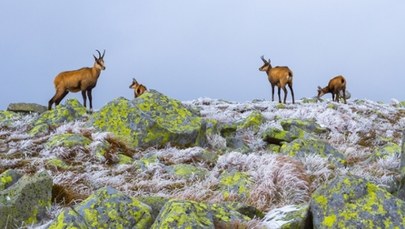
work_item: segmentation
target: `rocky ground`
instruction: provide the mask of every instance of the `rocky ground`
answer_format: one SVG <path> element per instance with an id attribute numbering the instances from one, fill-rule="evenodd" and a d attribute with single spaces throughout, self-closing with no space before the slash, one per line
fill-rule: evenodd
<path id="1" fill-rule="evenodd" d="M 347 105 L 326 101 L 317 102 L 312 99 L 303 99 L 287 105 L 261 100 L 241 103 L 205 98 L 182 102 L 170 98 L 156 91 L 151 91 L 134 100 L 117 98 L 90 115 L 77 100 L 69 100 L 52 111 L 44 111 L 38 104 L 31 108 L 11 106 L 10 111 L 0 111 L 0 228 L 67 228 L 71 227 L 86 228 L 270 228 L 354 228 L 392 227 L 405 225 L 405 178 L 405 159 L 402 141 L 405 125 L 405 104 L 394 100 L 389 104 L 363 100 L 351 100 Z"/>

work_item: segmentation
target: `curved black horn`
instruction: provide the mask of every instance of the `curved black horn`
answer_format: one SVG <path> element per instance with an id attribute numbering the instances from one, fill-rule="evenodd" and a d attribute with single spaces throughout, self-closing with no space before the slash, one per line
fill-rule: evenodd
<path id="1" fill-rule="evenodd" d="M 105 49 L 104 48 L 103 53 L 101 57 L 102 58 L 104 58 L 105 53 Z"/>
<path id="2" fill-rule="evenodd" d="M 264 63 L 268 63 L 267 62 L 264 58 L 264 55 L 262 55 L 261 58 Z"/>
<path id="3" fill-rule="evenodd" d="M 100 57 L 97 59 L 101 59 L 101 57 L 102 59 L 101 54 L 99 50 L 95 50 L 98 52 L 99 56 Z"/>

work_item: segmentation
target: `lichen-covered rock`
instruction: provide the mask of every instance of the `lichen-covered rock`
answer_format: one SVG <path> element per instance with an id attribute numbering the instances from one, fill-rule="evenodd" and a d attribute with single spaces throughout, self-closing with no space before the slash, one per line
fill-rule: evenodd
<path id="1" fill-rule="evenodd" d="M 92 141 L 90 139 L 80 134 L 76 134 L 66 133 L 67 134 L 63 134 L 53 135 L 48 141 L 45 145 L 46 148 L 51 149 L 57 147 L 62 147 L 71 148 L 77 146 L 85 147 L 89 145 Z"/>
<path id="2" fill-rule="evenodd" d="M 275 229 L 298 229 L 305 228 L 305 225 L 309 208 L 309 204 L 304 204 L 302 205 L 290 205 L 284 206 L 280 208 L 274 209 L 267 213 L 263 220 L 263 224 L 268 228 Z"/>
<path id="3" fill-rule="evenodd" d="M 397 154 L 399 155 L 401 151 L 401 147 L 397 144 L 393 143 L 389 143 L 376 149 L 372 155 L 372 158 L 375 159 L 385 159 L 394 155 Z"/>
<path id="4" fill-rule="evenodd" d="M 283 142 L 290 142 L 296 139 L 301 138 L 306 138 L 312 136 L 303 130 L 297 127 L 293 126 L 287 131 L 285 130 L 281 130 L 277 128 L 269 128 L 265 131 L 262 134 L 262 140 L 270 144 L 282 145 L 280 144 Z"/>
<path id="5" fill-rule="evenodd" d="M 138 200 L 125 195 L 122 193 L 110 187 L 99 189 L 99 190 L 81 203 L 72 209 L 67 209 L 60 213 L 57 218 L 49 227 L 49 229 L 62 228 L 143 228 L 148 229 L 152 223 L 151 208 Z"/>
<path id="6" fill-rule="evenodd" d="M 338 177 L 323 185 L 314 192 L 310 204 L 310 210 L 312 214 L 312 220 L 314 228 L 402 228 L 405 224 L 405 202 L 395 197 L 385 190 L 370 182 L 362 178 L 353 176 L 346 176 L 344 177 Z"/>
<path id="7" fill-rule="evenodd" d="M 199 168 L 195 166 L 188 164 L 174 164 L 176 165 L 168 166 L 167 169 L 172 175 L 186 179 L 197 178 L 201 179 L 205 177 L 208 172 L 208 170 L 203 168 Z"/>
<path id="8" fill-rule="evenodd" d="M 240 197 L 240 199 L 244 199 L 250 196 L 250 187 L 253 183 L 250 177 L 246 172 L 232 171 L 231 172 L 225 171 L 220 175 L 219 180 L 219 187 L 222 192 L 223 198 L 226 199 L 232 195 L 236 195 Z"/>
<path id="9" fill-rule="evenodd" d="M 397 193 L 398 198 L 399 198 L 404 201 L 405 201 L 405 129 L 402 134 L 402 138 L 401 153 L 400 173 L 400 184 L 399 189 Z"/>
<path id="10" fill-rule="evenodd" d="M 284 119 L 286 120 L 282 120 L 281 123 L 280 123 L 284 130 L 290 131 L 292 127 L 297 127 L 305 131 L 305 132 L 319 134 L 327 133 L 328 131 L 328 129 L 322 127 L 314 120 L 306 119 L 308 120 L 294 119 Z"/>
<path id="11" fill-rule="evenodd" d="M 55 128 L 61 125 L 66 122 L 70 122 L 82 118 L 86 113 L 86 108 L 79 103 L 77 99 L 68 99 L 64 105 L 58 105 L 55 109 L 47 111 L 41 114 L 39 118 L 34 122 L 33 126 L 30 131 L 29 130 L 30 135 L 39 135 L 49 133 L 50 129 Z"/>
<path id="12" fill-rule="evenodd" d="M 280 149 L 280 153 L 294 157 L 302 158 L 308 155 L 313 154 L 318 155 L 325 158 L 328 158 L 331 163 L 335 164 L 335 166 L 343 166 L 346 162 L 343 154 L 326 142 L 318 139 L 308 138 L 310 139 L 297 139 L 289 143 L 283 144 Z"/>
<path id="13" fill-rule="evenodd" d="M 34 103 L 12 103 L 8 105 L 7 110 L 9 111 L 25 113 L 38 113 L 40 114 L 46 111 L 47 111 L 47 107 Z"/>
<path id="14" fill-rule="evenodd" d="M 22 176 L 23 175 L 19 174 L 16 170 L 9 169 L 11 170 L 6 170 L 6 171 L 0 174 L 0 191 L 2 191 L 6 189 L 16 183 Z"/>
<path id="15" fill-rule="evenodd" d="M 24 176 L 11 186 L 0 192 L 0 228 L 11 228 L 18 228 L 22 225 L 28 225 L 35 224 L 45 218 L 47 210 L 51 205 L 52 178 L 45 172 L 41 172 L 31 176 Z"/>
<path id="16" fill-rule="evenodd" d="M 199 203 L 194 201 L 176 200 L 169 200 L 164 206 L 151 228 L 153 229 L 164 228 L 188 228 L 199 229 L 197 228 L 206 229 L 214 229 L 216 224 L 230 222 L 236 220 L 245 221 L 249 221 L 250 218 L 224 205 Z"/>
<path id="17" fill-rule="evenodd" d="M 46 168 L 52 170 L 67 170 L 71 167 L 70 166 L 66 164 L 63 160 L 57 158 L 53 158 L 46 161 Z"/>
<path id="18" fill-rule="evenodd" d="M 143 196 L 138 198 L 143 203 L 147 205 L 151 208 L 151 216 L 152 214 L 153 221 L 155 221 L 161 210 L 166 203 L 167 203 L 168 199 L 163 197 L 155 196 Z"/>
<path id="19" fill-rule="evenodd" d="M 9 111 L 0 111 L 0 127 L 5 127 L 9 128 L 12 124 L 13 122 L 19 118 L 21 116 L 13 112 Z"/>
<path id="20" fill-rule="evenodd" d="M 260 127 L 263 123 L 265 119 L 263 115 L 258 111 L 253 111 L 246 119 L 239 123 L 238 124 L 238 129 L 251 129 L 257 132 L 260 128 Z"/>
<path id="21" fill-rule="evenodd" d="M 151 147 L 163 147 L 169 142 L 172 146 L 183 147 L 187 147 L 195 145 L 202 145 L 206 144 L 206 138 L 205 134 L 206 128 L 206 122 L 200 117 L 196 116 L 191 112 L 179 101 L 170 98 L 154 90 L 149 91 L 136 99 L 130 101 L 124 98 L 119 98 L 114 100 L 102 108 L 98 112 L 93 115 L 92 124 L 101 131 L 106 131 L 114 133 L 115 135 L 124 139 L 134 147 L 144 148 Z"/>

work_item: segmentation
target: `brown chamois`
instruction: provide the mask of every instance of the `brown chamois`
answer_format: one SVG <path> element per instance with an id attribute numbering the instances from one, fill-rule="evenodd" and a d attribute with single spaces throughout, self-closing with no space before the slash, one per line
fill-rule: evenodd
<path id="1" fill-rule="evenodd" d="M 103 58 L 105 54 L 105 49 L 102 54 L 97 50 L 99 57 L 93 56 L 95 60 L 93 67 L 84 67 L 80 69 L 71 71 L 65 71 L 60 73 L 55 77 L 54 82 L 56 92 L 54 96 L 49 100 L 48 105 L 48 110 L 51 110 L 53 103 L 55 103 L 55 106 L 59 104 L 64 97 L 70 92 L 77 92 L 81 91 L 83 99 L 83 104 L 87 109 L 86 102 L 86 92 L 89 99 L 90 105 L 90 111 L 92 111 L 92 90 L 96 85 L 101 72 L 101 70 L 105 70 L 105 66 Z"/>
<path id="2" fill-rule="evenodd" d="M 322 88 L 319 85 L 318 88 L 318 95 L 317 97 L 319 101 L 320 97 L 327 93 L 332 93 L 332 101 L 340 102 L 339 101 L 341 93 L 345 104 L 346 104 L 346 97 L 347 99 L 346 92 L 346 81 L 344 77 L 340 75 L 331 79 L 326 87 Z"/>
<path id="3" fill-rule="evenodd" d="M 261 56 L 262 61 L 265 62 L 263 66 L 259 68 L 260 71 L 264 71 L 267 73 L 269 82 L 270 82 L 272 89 L 272 101 L 274 101 L 274 87 L 276 86 L 278 87 L 278 91 L 279 103 L 281 103 L 280 89 L 283 89 L 284 93 L 284 103 L 286 103 L 287 93 L 286 84 L 289 87 L 292 95 L 292 103 L 295 104 L 294 93 L 292 86 L 293 80 L 293 72 L 286 66 L 277 66 L 273 68 L 270 62 L 270 58 L 268 61 L 264 59 L 264 56 Z"/>
<path id="4" fill-rule="evenodd" d="M 143 93 L 148 90 L 147 89 L 144 85 L 138 83 L 136 79 L 134 78 L 133 77 L 133 81 L 129 87 L 130 89 L 134 89 L 134 97 L 136 98 L 143 94 Z"/>

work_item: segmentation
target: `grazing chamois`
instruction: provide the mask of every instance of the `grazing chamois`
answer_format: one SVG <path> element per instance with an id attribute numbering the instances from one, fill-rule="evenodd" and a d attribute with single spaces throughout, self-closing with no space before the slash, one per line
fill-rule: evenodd
<path id="1" fill-rule="evenodd" d="M 138 83 L 136 79 L 134 78 L 133 77 L 133 81 L 129 87 L 130 89 L 134 89 L 134 97 L 136 98 L 143 94 L 143 93 L 148 90 L 147 89 L 144 85 Z"/>
<path id="2" fill-rule="evenodd" d="M 340 102 L 339 101 L 339 99 L 341 95 L 342 95 L 345 105 L 346 103 L 346 97 L 347 99 L 346 92 L 346 81 L 344 77 L 340 75 L 331 79 L 326 87 L 322 88 L 319 85 L 318 88 L 318 95 L 317 97 L 319 101 L 320 97 L 327 93 L 332 93 L 332 101 Z"/>
<path id="3" fill-rule="evenodd" d="M 273 68 L 270 62 L 270 58 L 268 61 L 264 59 L 264 56 L 261 56 L 262 61 L 265 62 L 263 66 L 259 68 L 259 71 L 264 71 L 267 73 L 269 82 L 270 82 L 272 89 L 272 101 L 274 101 L 274 87 L 277 86 L 278 88 L 278 93 L 279 103 L 281 103 L 281 101 L 280 90 L 283 89 L 284 93 L 284 103 L 286 103 L 287 93 L 286 84 L 289 87 L 292 95 L 292 103 L 295 104 L 294 93 L 292 86 L 293 80 L 293 72 L 286 66 L 277 66 Z"/>
<path id="4" fill-rule="evenodd" d="M 105 49 L 101 55 L 100 51 L 96 50 L 98 53 L 98 58 L 93 55 L 95 61 L 93 67 L 84 67 L 80 69 L 71 71 L 65 71 L 60 73 L 55 77 L 54 82 L 56 92 L 54 96 L 49 100 L 48 105 L 48 110 L 51 110 L 53 103 L 55 103 L 55 106 L 59 104 L 64 97 L 70 92 L 76 92 L 81 91 L 83 99 L 83 104 L 87 109 L 86 102 L 86 92 L 89 99 L 90 105 L 90 111 L 92 111 L 92 90 L 96 85 L 101 72 L 101 70 L 105 70 L 105 66 L 103 58 L 105 54 Z"/>

